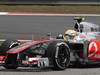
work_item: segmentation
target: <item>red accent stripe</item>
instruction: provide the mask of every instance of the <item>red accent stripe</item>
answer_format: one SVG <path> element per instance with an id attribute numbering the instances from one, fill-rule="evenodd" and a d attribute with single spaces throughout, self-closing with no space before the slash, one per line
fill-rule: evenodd
<path id="1" fill-rule="evenodd" d="M 24 44 L 22 44 L 20 48 L 13 48 L 11 49 L 6 53 L 15 54 L 21 53 L 28 50 L 29 48 L 38 44 L 49 42 L 52 40 L 44 40 L 42 41 L 36 41 L 28 42 Z M 23 47 L 23 45 L 24 45 L 24 46 Z"/>

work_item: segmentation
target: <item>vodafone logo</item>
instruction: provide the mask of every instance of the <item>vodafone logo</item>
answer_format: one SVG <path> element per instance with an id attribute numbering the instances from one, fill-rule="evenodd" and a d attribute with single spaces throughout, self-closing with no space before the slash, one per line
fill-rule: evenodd
<path id="1" fill-rule="evenodd" d="M 91 57 L 96 54 L 98 50 L 96 42 L 91 42 L 89 45 L 89 49 L 88 53 L 89 53 L 88 57 Z"/>

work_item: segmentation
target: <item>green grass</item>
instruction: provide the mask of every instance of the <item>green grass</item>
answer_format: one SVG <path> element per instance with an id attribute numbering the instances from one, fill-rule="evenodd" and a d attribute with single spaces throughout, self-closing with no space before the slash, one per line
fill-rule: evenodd
<path id="1" fill-rule="evenodd" d="M 78 13 L 83 14 L 81 13 L 86 14 L 84 13 L 89 14 L 87 13 L 92 14 L 100 14 L 100 6 L 95 6 L 81 5 L 72 5 L 74 6 L 68 5 L 70 6 L 64 5 L 51 6 L 49 5 L 50 6 L 46 5 L 0 5 L 0 12 L 22 12 L 37 13 L 71 13 L 69 14 L 74 13 L 74 14 L 76 13 L 80 14 Z"/>

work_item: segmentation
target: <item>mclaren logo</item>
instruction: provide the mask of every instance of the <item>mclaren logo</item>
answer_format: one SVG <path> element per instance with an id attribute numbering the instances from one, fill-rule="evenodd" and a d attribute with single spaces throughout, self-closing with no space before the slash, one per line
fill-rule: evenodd
<path id="1" fill-rule="evenodd" d="M 89 51 L 88 51 L 89 53 L 88 57 L 90 57 L 94 56 L 97 52 L 98 51 L 96 42 L 91 42 L 89 45 Z"/>

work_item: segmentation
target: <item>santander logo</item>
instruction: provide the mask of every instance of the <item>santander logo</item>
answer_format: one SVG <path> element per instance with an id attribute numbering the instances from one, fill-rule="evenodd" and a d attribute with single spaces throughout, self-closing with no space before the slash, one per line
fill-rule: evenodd
<path id="1" fill-rule="evenodd" d="M 90 57 L 94 56 L 97 52 L 98 51 L 96 42 L 92 42 L 89 44 L 88 57 Z"/>

